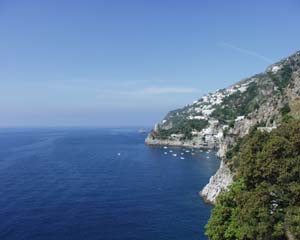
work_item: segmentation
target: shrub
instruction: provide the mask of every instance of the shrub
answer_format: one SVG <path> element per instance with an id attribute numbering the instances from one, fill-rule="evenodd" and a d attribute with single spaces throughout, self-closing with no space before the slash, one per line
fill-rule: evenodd
<path id="1" fill-rule="evenodd" d="M 229 163 L 233 164 L 236 172 L 235 181 L 228 191 L 220 196 L 217 200 L 216 206 L 206 227 L 206 233 L 211 240 L 217 239 L 230 240 L 236 239 L 247 240 L 257 239 L 258 240 L 276 240 L 287 239 L 286 235 L 290 234 L 296 239 L 300 239 L 300 139 L 300 121 L 290 120 L 286 123 L 283 123 L 278 129 L 274 130 L 270 133 L 263 132 L 253 129 L 247 136 L 240 140 L 228 153 Z"/>

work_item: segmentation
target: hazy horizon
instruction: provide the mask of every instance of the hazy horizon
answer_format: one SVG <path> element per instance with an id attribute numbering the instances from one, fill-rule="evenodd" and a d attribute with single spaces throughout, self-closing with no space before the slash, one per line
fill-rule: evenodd
<path id="1" fill-rule="evenodd" d="M 295 0 L 282 2 L 264 1 L 243 2 L 239 1 L 167 1 L 42 1 L 5 1 L 0 2 L 0 24 L 1 28 L 0 49 L 2 56 L 0 63 L 1 90 L 0 95 L 0 127 L 120 127 L 149 126 L 161 120 L 167 112 L 193 102 L 204 94 L 230 85 L 244 78 L 263 71 L 271 64 L 299 50 L 300 34 L 298 30 L 300 3 Z"/>

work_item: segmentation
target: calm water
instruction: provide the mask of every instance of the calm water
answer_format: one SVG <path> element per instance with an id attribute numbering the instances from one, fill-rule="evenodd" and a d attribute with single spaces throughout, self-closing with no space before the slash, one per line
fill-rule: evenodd
<path id="1" fill-rule="evenodd" d="M 166 156 L 164 148 L 151 148 L 144 145 L 145 134 L 139 134 L 136 129 L 11 129 L 7 130 L 1 129 L 0 137 L 0 240 L 51 239 L 56 240 L 60 239 L 147 240 L 171 240 L 207 239 L 204 235 L 204 226 L 209 217 L 211 207 L 205 204 L 198 196 L 198 192 L 207 182 L 209 178 L 216 170 L 219 164 L 213 153 L 184 153 L 185 160 L 173 156 L 169 152 Z M 171 149 L 180 155 L 181 149 Z"/>

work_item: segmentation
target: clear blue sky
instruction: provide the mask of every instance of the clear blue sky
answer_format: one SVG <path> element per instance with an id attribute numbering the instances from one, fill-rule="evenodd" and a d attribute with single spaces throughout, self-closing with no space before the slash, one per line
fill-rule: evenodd
<path id="1" fill-rule="evenodd" d="M 300 49 L 300 4 L 298 0 L 275 1 L 247 1 L 153 0 L 98 0 L 93 1 L 61 0 L 35 1 L 0 0 L 0 126 L 110 126 L 151 125 L 162 119 L 166 112 L 191 102 L 207 92 L 225 87 L 243 78 L 265 70 L 268 65 Z"/>

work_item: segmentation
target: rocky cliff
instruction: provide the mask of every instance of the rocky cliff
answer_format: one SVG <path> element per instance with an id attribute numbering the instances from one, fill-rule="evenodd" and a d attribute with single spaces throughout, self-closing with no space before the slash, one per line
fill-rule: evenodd
<path id="1" fill-rule="evenodd" d="M 234 175 L 234 169 L 226 160 L 226 156 L 228 149 L 232 148 L 239 139 L 246 135 L 251 127 L 257 126 L 263 131 L 269 131 L 278 126 L 284 117 L 292 116 L 300 119 L 300 51 L 268 67 L 265 72 L 253 76 L 237 83 L 229 87 L 206 95 L 191 104 L 177 110 L 172 111 L 166 115 L 162 122 L 157 124 L 149 134 L 145 142 L 150 145 L 172 145 L 199 148 L 214 148 L 218 149 L 218 155 L 221 160 L 220 168 L 205 187 L 200 193 L 203 198 L 209 202 L 214 203 L 219 193 L 227 189 L 231 182 Z"/>

